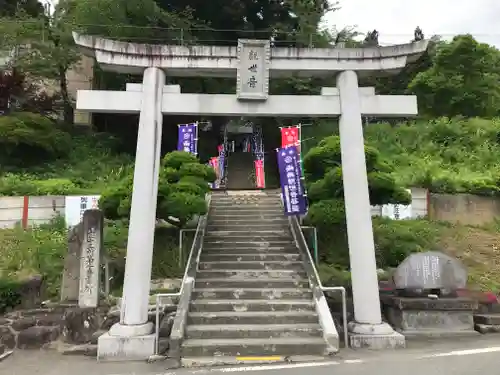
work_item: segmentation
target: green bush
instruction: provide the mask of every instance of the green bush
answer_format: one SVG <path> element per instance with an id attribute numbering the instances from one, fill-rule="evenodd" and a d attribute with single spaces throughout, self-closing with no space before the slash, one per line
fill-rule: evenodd
<path id="1" fill-rule="evenodd" d="M 155 231 L 155 235 L 152 270 L 152 278 L 173 278 L 182 277 L 184 269 L 179 266 L 179 229 L 173 226 L 158 226 Z M 128 222 L 125 220 L 105 220 L 104 237 L 103 244 L 111 266 L 113 278 L 110 284 L 112 292 L 120 292 L 122 287 L 125 270 L 125 264 L 128 234 Z"/>
<path id="2" fill-rule="evenodd" d="M 65 179 L 58 179 L 54 178 L 50 179 L 35 179 L 30 176 L 7 173 L 0 180 L 0 196 L 22 196 L 26 195 L 33 196 L 56 195 L 67 195 L 76 194 L 84 189 L 78 188 L 71 180 Z"/>
<path id="3" fill-rule="evenodd" d="M 60 285 L 64 262 L 64 258 L 67 252 L 67 231 L 65 225 L 64 218 L 60 217 L 56 217 L 49 223 L 29 228 L 25 230 L 19 227 L 0 230 L 0 279 L 8 280 L 12 282 L 18 282 L 35 275 L 40 275 L 44 277 L 47 296 L 52 297 L 57 295 L 60 289 Z"/>
<path id="4" fill-rule="evenodd" d="M 185 152 L 175 151 L 167 154 L 163 159 L 159 179 L 157 207 L 157 216 L 178 227 L 183 227 L 197 215 L 202 215 L 206 213 L 207 209 L 205 194 L 209 192 L 209 183 L 214 181 L 216 177 L 213 169 L 200 163 L 194 155 Z M 130 174 L 119 183 L 105 190 L 100 198 L 100 206 L 107 218 L 112 219 L 127 218 L 130 213 L 133 178 Z"/>
<path id="5" fill-rule="evenodd" d="M 440 231 L 445 224 L 423 220 L 393 220 L 379 217 L 375 217 L 373 221 L 374 238 L 375 244 L 377 267 L 384 269 L 396 267 L 411 253 L 434 250 L 439 237 Z M 343 270 L 349 269 L 349 251 L 345 224 L 339 224 L 324 230 L 318 230 L 318 237 L 320 261 L 327 265 L 333 265 Z"/>
<path id="6" fill-rule="evenodd" d="M 17 281 L 11 280 L 4 278 L 5 279 L 0 278 L 0 314 L 4 314 L 7 310 L 17 307 L 21 302 L 21 296 L 19 292 L 21 285 L 21 283 Z"/>
<path id="7" fill-rule="evenodd" d="M 323 286 L 342 286 L 346 288 L 351 287 L 351 281 L 350 272 L 344 269 L 341 269 L 334 265 L 320 264 L 318 268 L 318 272 Z"/>
<path id="8" fill-rule="evenodd" d="M 308 192 L 309 210 L 307 218 L 307 222 L 322 231 L 343 223 L 345 219 L 344 206 L 344 189 L 343 182 L 340 143 L 340 136 L 330 136 L 320 141 L 317 146 L 310 149 L 304 158 L 304 173 Z M 388 203 L 409 203 L 411 198 L 407 191 L 397 184 L 391 173 L 393 169 L 381 159 L 378 150 L 373 147 L 365 146 L 365 153 L 368 175 L 370 203 L 376 205 Z"/>
<path id="9" fill-rule="evenodd" d="M 425 251 L 437 250 L 435 246 L 439 237 L 440 229 L 443 224 L 426 220 L 394 220 L 378 217 L 373 220 L 375 246 L 377 263 L 378 267 L 383 269 L 396 267 L 408 256 L 413 253 Z"/>
<path id="10" fill-rule="evenodd" d="M 10 164 L 17 163 L 22 165 L 31 164 L 38 164 L 47 160 L 52 159 L 66 155 L 70 149 L 71 138 L 69 134 L 59 129 L 56 123 L 47 117 L 38 114 L 26 112 L 16 112 L 13 114 L 5 116 L 0 116 L 0 159 L 3 164 Z"/>
<path id="11" fill-rule="evenodd" d="M 385 123 L 373 124 L 365 128 L 365 136 L 368 144 L 377 147 L 383 159 L 394 170 L 390 173 L 395 179 L 397 183 L 405 187 L 423 187 L 437 193 L 469 193 L 481 195 L 500 195 L 500 165 L 497 158 L 500 153 L 500 119 L 489 120 L 474 118 L 469 119 L 455 118 L 439 118 L 432 120 L 421 120 L 414 122 L 402 123 L 395 126 Z"/>
<path id="12" fill-rule="evenodd" d="M 44 163 L 26 165 L 18 163 L 15 158 L 9 158 L 1 164 L 0 187 L 0 195 L 53 195 L 100 194 L 104 189 L 114 185 L 125 177 L 130 175 L 133 168 L 133 158 L 129 155 L 125 155 L 114 151 L 113 147 L 117 147 L 114 139 L 107 134 L 71 135 L 68 152 L 61 157 L 53 155 L 44 160 L 41 155 L 38 156 Z"/>

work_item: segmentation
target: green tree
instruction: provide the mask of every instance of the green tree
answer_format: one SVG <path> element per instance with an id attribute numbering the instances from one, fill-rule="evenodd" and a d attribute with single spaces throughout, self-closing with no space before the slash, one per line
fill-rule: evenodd
<path id="1" fill-rule="evenodd" d="M 69 69 L 76 67 L 82 57 L 73 41 L 71 15 L 73 2 L 69 0 L 63 0 L 58 2 L 52 13 L 49 9 L 35 18 L 29 17 L 24 13 L 19 13 L 14 17 L 0 20 L 0 42 L 9 49 L 17 51 L 11 63 L 17 69 L 33 78 L 45 80 L 47 84 L 51 82 L 55 82 L 62 100 L 63 116 L 65 123 L 73 124 L 73 100 L 68 91 L 68 84 L 66 74 Z"/>
<path id="2" fill-rule="evenodd" d="M 3 169 L 13 166 L 20 167 L 37 164 L 60 157 L 66 156 L 69 151 L 71 139 L 69 134 L 59 129 L 51 119 L 37 114 L 26 112 L 19 112 L 6 116 L 0 116 L 0 160 Z"/>
<path id="3" fill-rule="evenodd" d="M 191 16 L 191 9 L 187 8 L 177 12 L 171 11 L 171 7 L 161 8 L 161 1 L 147 0 L 79 0 L 73 4 L 71 13 L 73 26 L 76 31 L 91 35 L 97 35 L 114 39 L 155 44 L 175 44 L 183 37 L 187 43 L 191 41 L 189 31 L 196 25 Z"/>
<path id="4" fill-rule="evenodd" d="M 313 225 L 320 229 L 326 229 L 345 224 L 344 197 L 340 143 L 340 136 L 330 136 L 320 141 L 316 147 L 310 149 L 304 158 L 304 170 L 308 191 L 309 209 L 307 220 Z M 411 198 L 405 189 L 397 185 L 391 174 L 392 170 L 380 157 L 378 150 L 372 147 L 365 146 L 365 150 L 369 187 L 370 201 L 372 205 L 379 205 L 389 203 L 409 203 Z"/>
<path id="5" fill-rule="evenodd" d="M 37 17 L 43 13 L 44 9 L 42 3 L 37 0 L 0 0 L 0 17 L 13 17 L 21 11 L 31 17 Z"/>
<path id="6" fill-rule="evenodd" d="M 201 163 L 194 155 L 179 151 L 174 151 L 166 155 L 162 160 L 159 181 L 157 208 L 157 217 L 163 219 L 180 228 L 184 227 L 194 216 L 206 214 L 207 210 L 205 196 L 209 191 L 209 183 L 215 181 L 215 171 L 210 167 Z M 128 218 L 130 213 L 133 178 L 131 174 L 119 184 L 110 188 L 102 194 L 99 204 L 107 219 L 115 219 Z"/>
<path id="7" fill-rule="evenodd" d="M 492 117 L 499 114 L 500 104 L 500 52 L 495 48 L 487 44 L 478 42 L 470 35 L 461 35 L 455 37 L 452 41 L 440 44 L 435 55 L 432 59 L 432 66 L 427 70 L 418 74 L 409 85 L 409 91 L 417 95 L 419 100 L 420 109 L 422 113 L 432 116 L 439 116 Z"/>

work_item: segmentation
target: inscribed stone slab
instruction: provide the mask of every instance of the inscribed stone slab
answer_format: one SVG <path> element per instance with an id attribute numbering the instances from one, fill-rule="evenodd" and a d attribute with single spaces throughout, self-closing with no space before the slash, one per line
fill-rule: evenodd
<path id="1" fill-rule="evenodd" d="M 238 58 L 237 81 L 237 96 L 238 100 L 265 100 L 268 98 L 269 86 L 270 49 L 270 42 L 267 40 L 238 40 Z"/>
<path id="2" fill-rule="evenodd" d="M 100 257 L 102 248 L 103 234 L 103 215 L 101 211 L 96 209 L 86 210 L 83 215 L 83 236 L 81 258 L 80 262 L 79 307 L 97 307 L 99 299 L 100 285 Z"/>
<path id="3" fill-rule="evenodd" d="M 418 253 L 412 254 L 403 261 L 398 267 L 394 273 L 393 277 L 396 288 L 401 289 L 446 289 L 455 290 L 465 288 L 467 281 L 467 271 L 463 264 L 457 259 L 440 252 L 431 251 L 431 252 Z"/>

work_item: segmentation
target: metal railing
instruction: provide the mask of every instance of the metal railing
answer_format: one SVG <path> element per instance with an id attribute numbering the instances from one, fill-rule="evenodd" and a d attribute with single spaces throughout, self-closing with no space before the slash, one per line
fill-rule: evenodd
<path id="1" fill-rule="evenodd" d="M 318 243 L 317 228 L 313 226 L 301 226 L 302 229 L 312 229 L 313 233 L 313 246 L 315 265 L 318 266 L 319 264 L 319 256 Z"/>
<path id="2" fill-rule="evenodd" d="M 323 286 L 319 275 L 316 268 L 315 263 L 313 260 L 309 249 L 300 225 L 296 217 L 292 217 L 292 222 L 295 221 L 296 225 L 299 230 L 297 232 L 292 224 L 292 229 L 299 234 L 306 248 L 306 252 L 318 283 L 318 287 L 324 292 L 335 292 L 341 291 L 342 303 L 343 324 L 344 336 L 344 345 L 346 348 L 349 347 L 347 323 L 347 302 L 346 289 L 341 286 L 331 287 L 327 287 Z"/>
<path id="3" fill-rule="evenodd" d="M 196 237 L 196 231 L 199 229 L 197 228 L 195 229 L 181 229 L 179 233 L 179 268 L 182 268 L 184 265 L 184 233 L 192 232 L 194 231 Z"/>
<path id="4" fill-rule="evenodd" d="M 205 229 L 205 225 L 207 218 L 207 214 L 199 218 L 194 238 L 186 265 L 180 290 L 174 293 L 159 293 L 155 295 L 155 355 L 158 355 L 159 349 L 160 316 L 160 304 L 161 298 L 168 297 L 179 297 L 182 295 L 185 286 L 188 282 L 190 278 L 189 272 L 192 265 L 192 260 L 195 250 L 199 250 L 199 248 L 202 245 L 200 241 L 203 237 Z M 195 264 L 198 265 L 201 252 L 198 251 L 196 260 Z M 208 206 L 210 203 L 210 197 L 208 197 L 207 202 Z"/>

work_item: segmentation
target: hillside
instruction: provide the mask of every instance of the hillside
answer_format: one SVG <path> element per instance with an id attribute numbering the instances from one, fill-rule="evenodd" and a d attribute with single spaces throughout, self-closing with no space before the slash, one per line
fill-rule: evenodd
<path id="1" fill-rule="evenodd" d="M 365 130 L 367 142 L 378 149 L 388 164 L 395 168 L 394 176 L 404 185 L 426 187 L 434 192 L 445 193 L 462 193 L 466 192 L 481 195 L 497 195 L 500 191 L 500 120 L 470 119 L 455 119 L 441 118 L 433 120 L 404 123 L 393 126 L 387 123 L 368 125 Z"/>
<path id="2" fill-rule="evenodd" d="M 376 148 L 385 163 L 395 168 L 392 173 L 398 182 L 407 187 L 414 186 L 430 187 L 431 191 L 453 193 L 468 192 L 487 195 L 498 195 L 500 145 L 497 139 L 500 133 L 500 121 L 479 119 L 443 119 L 428 121 L 423 120 L 393 125 L 383 123 L 369 125 L 366 129 L 366 142 Z M 133 169 L 133 156 L 119 152 L 121 141 L 105 134 L 76 134 L 60 129 L 66 144 L 59 153 L 44 153 L 44 158 L 37 158 L 21 165 L 4 153 L 0 152 L 3 161 L 0 180 L 0 195 L 55 195 L 93 193 L 101 193 L 107 188 L 113 187 Z M 408 253 L 433 249 L 442 250 L 463 260 L 470 270 L 470 280 L 473 287 L 488 290 L 500 290 L 500 225 L 493 223 L 488 227 L 480 228 L 421 220 L 398 222 L 377 218 L 374 224 L 378 263 L 381 268 L 395 267 Z M 44 273 L 54 285 L 58 283 L 65 247 L 65 234 L 60 222 L 24 232 L 17 229 L 0 231 L 0 270 L 7 270 L 3 274 L 24 278 L 27 274 Z M 345 282 L 345 272 L 336 271 L 348 269 L 348 258 L 344 232 L 330 230 L 327 237 L 320 231 L 319 248 L 323 265 L 321 270 L 326 283 Z M 105 234 L 105 243 L 109 249 L 119 276 L 123 271 L 123 259 L 125 254 L 126 226 L 119 222 L 109 222 Z M 160 260 L 154 272 L 157 277 L 171 277 L 179 274 L 176 257 L 177 235 L 173 231 L 166 236 L 164 231 L 162 238 L 165 250 L 158 254 Z M 26 152 L 40 156 L 40 145 L 50 148 L 50 144 L 33 141 L 41 134 L 34 126 L 27 138 L 4 137 L 0 142 L 3 150 L 21 148 Z M 312 126 L 307 129 L 307 133 L 316 132 L 317 138 L 311 144 L 317 143 L 326 128 L 329 135 L 335 127 L 335 123 L 323 123 L 316 127 Z M 0 130 L 9 131 L 4 116 L 0 121 Z"/>

